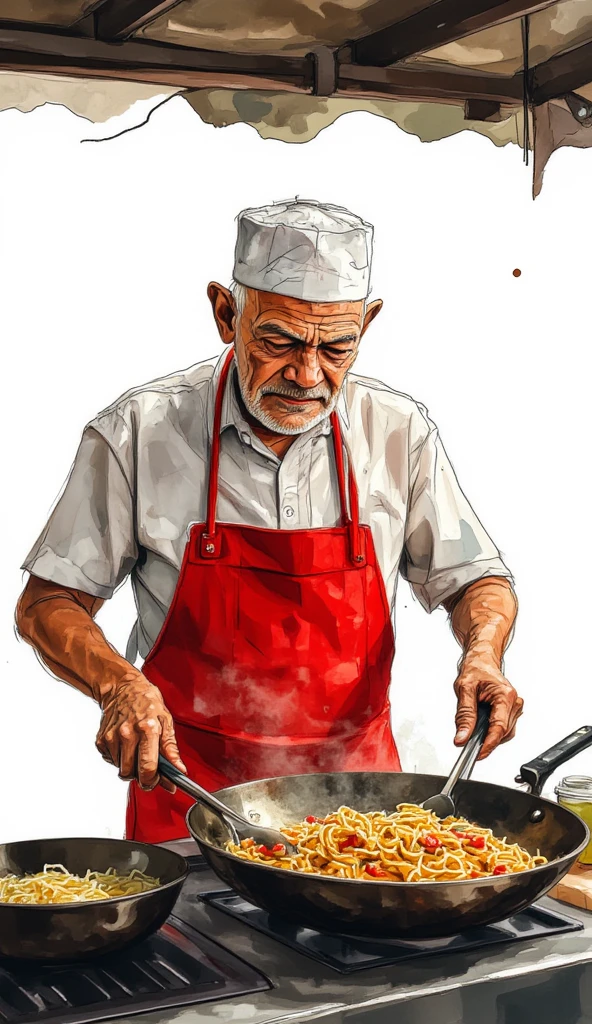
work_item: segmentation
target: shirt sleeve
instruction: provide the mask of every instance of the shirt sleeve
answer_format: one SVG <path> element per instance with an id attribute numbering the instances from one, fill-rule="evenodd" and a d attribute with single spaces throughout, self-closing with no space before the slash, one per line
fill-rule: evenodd
<path id="1" fill-rule="evenodd" d="M 420 446 L 412 467 L 409 505 L 406 525 L 404 556 L 401 563 L 401 574 L 409 581 L 415 594 L 425 609 L 430 612 L 471 583 L 488 576 L 499 576 L 511 579 L 511 573 L 502 560 L 500 553 L 480 522 L 461 489 L 435 426 L 425 419 L 429 428 L 427 436 Z"/>
<path id="2" fill-rule="evenodd" d="M 84 432 L 70 475 L 59 499 L 41 535 L 21 568 L 34 575 L 57 584 L 80 590 L 103 599 L 108 599 L 131 571 L 138 558 L 134 527 L 133 496 L 121 462 L 104 436 L 90 425 Z"/>

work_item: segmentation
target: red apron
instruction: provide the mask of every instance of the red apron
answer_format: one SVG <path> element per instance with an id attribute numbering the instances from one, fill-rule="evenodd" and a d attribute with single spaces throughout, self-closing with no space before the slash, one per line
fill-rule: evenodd
<path id="1" fill-rule="evenodd" d="M 216 522 L 222 400 L 233 355 L 232 350 L 225 361 L 216 396 L 209 474 L 207 522 L 191 526 L 177 585 L 164 625 L 143 666 L 143 674 L 159 688 L 174 720 L 180 753 L 191 777 L 210 791 L 261 778 L 318 772 L 401 769 L 390 725 L 388 692 L 395 644 L 390 612 L 369 526 L 359 524 L 357 489 L 350 461 L 347 489 L 342 438 L 337 414 L 331 417 L 342 517 L 339 527 L 304 530 L 274 530 Z M 192 801 L 178 790 L 173 797 L 160 787 L 148 793 L 131 783 L 126 822 L 127 838 L 156 843 L 188 836 L 184 817 Z"/>

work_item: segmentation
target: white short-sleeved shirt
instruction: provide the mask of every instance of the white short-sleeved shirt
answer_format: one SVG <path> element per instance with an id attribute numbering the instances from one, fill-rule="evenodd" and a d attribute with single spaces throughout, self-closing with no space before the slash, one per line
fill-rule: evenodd
<path id="1" fill-rule="evenodd" d="M 130 574 L 138 615 L 126 656 L 147 655 L 160 630 L 177 584 L 189 524 L 204 521 L 215 390 L 224 356 L 131 390 L 86 426 L 68 482 L 46 526 L 22 567 L 36 576 L 107 600 Z M 470 583 L 488 575 L 511 576 L 460 488 L 436 430 L 422 405 L 378 382 L 349 373 L 338 404 L 345 441 L 351 454 L 359 491 L 360 520 L 370 526 L 389 601 L 394 608 L 398 573 L 408 580 L 422 605 L 430 611 Z M 224 393 L 217 520 L 276 529 L 306 529 L 335 526 L 340 520 L 340 510 L 331 431 L 328 420 L 297 437 L 281 461 L 254 434 L 243 415 L 233 369 Z"/>

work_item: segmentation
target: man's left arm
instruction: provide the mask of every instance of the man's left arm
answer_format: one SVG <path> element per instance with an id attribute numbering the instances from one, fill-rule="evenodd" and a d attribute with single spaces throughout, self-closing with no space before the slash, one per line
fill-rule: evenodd
<path id="1" fill-rule="evenodd" d="M 455 744 L 463 746 L 475 728 L 478 702 L 491 704 L 491 712 L 489 730 L 480 755 L 480 759 L 488 756 L 497 745 L 513 738 L 517 721 L 523 710 L 523 701 L 503 673 L 503 655 L 512 633 L 517 611 L 517 599 L 510 581 L 506 578 L 490 576 L 477 581 L 442 603 L 449 614 L 453 631 L 463 650 L 454 687 L 458 702 L 455 721 L 457 729 Z"/>

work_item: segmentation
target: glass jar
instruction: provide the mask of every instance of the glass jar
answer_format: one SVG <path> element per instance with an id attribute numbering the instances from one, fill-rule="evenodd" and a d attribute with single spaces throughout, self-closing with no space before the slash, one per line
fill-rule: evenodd
<path id="1" fill-rule="evenodd" d="M 559 803 L 580 817 L 589 828 L 591 835 L 590 841 L 580 856 L 579 862 L 583 864 L 592 864 L 592 778 L 583 776 L 568 776 L 562 780 L 560 784 L 554 788 Z"/>

